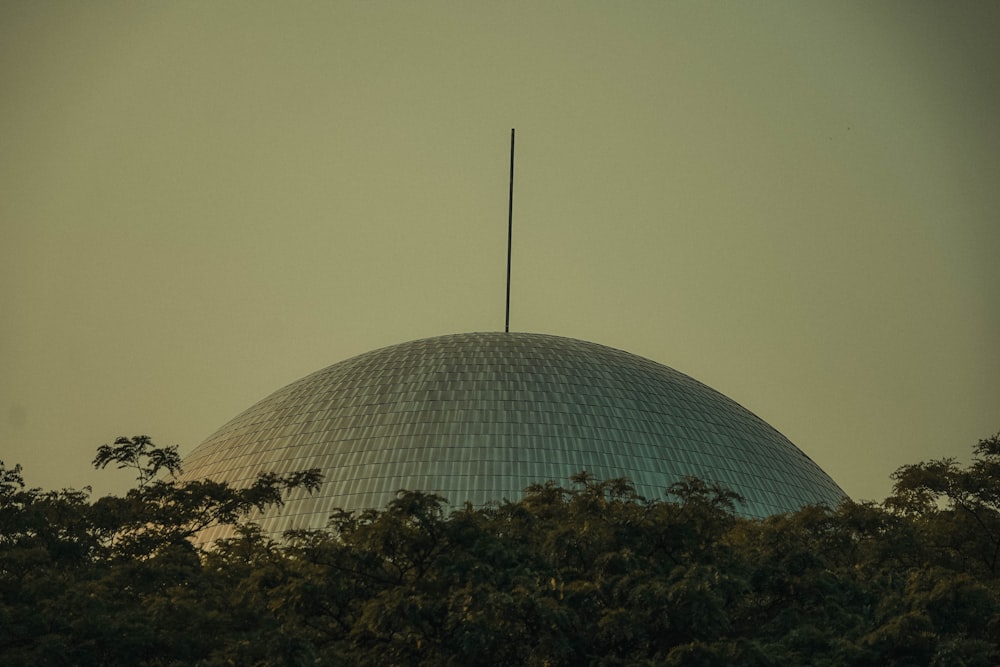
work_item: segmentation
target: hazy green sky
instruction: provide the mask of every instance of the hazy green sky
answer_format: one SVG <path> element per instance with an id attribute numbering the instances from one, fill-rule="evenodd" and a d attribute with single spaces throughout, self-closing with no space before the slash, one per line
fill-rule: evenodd
<path id="1" fill-rule="evenodd" d="M 451 332 L 503 329 L 509 132 L 517 127 L 512 329 L 585 339 L 636 353 L 683 371 L 742 403 L 788 436 L 856 498 L 883 498 L 895 467 L 930 457 L 967 455 L 975 441 L 1000 429 L 1000 3 L 886 2 L 101 2 L 7 2 L 0 14 L 0 459 L 24 464 L 31 485 L 122 490 L 124 478 L 88 470 L 95 448 L 119 435 L 146 433 L 185 452 L 260 397 L 312 371 L 375 347 Z"/>

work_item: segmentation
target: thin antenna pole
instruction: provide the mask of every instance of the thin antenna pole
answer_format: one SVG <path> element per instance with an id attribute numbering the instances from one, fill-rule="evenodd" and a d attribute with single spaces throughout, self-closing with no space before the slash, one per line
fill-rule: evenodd
<path id="1" fill-rule="evenodd" d="M 505 321 L 505 333 L 509 332 L 510 310 L 511 261 L 512 231 L 512 217 L 514 174 L 514 159 L 515 131 L 512 127 L 511 132 L 510 163 L 509 198 L 508 215 L 508 237 L 507 260 L 506 298 Z"/>

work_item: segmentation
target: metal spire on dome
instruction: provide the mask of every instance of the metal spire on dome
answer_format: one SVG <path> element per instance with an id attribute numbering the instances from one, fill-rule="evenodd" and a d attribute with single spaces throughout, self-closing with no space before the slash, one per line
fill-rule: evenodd
<path id="1" fill-rule="evenodd" d="M 514 174 L 514 161 L 515 129 L 511 128 L 510 164 L 509 198 L 508 215 L 508 237 L 507 260 L 506 298 L 505 321 L 505 333 L 509 332 L 510 298 L 511 262 L 512 230 L 512 212 L 513 196 Z"/>

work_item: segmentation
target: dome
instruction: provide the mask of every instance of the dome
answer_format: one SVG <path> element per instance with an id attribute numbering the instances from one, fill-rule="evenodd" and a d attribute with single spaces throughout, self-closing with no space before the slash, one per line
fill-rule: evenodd
<path id="1" fill-rule="evenodd" d="M 817 503 L 837 504 L 846 495 L 817 464 L 771 426 L 724 395 L 678 371 L 630 353 L 584 341 L 548 335 L 521 333 L 468 333 L 412 341 L 368 352 L 319 370 L 269 395 L 220 428 L 184 459 L 184 479 L 209 478 L 239 486 L 249 484 L 262 470 L 283 473 L 319 467 L 325 476 L 320 491 L 311 495 L 295 491 L 284 506 L 255 518 L 269 534 L 293 528 L 322 528 L 333 509 L 383 508 L 401 488 L 440 493 L 453 505 L 517 499 L 529 484 L 551 480 L 565 485 L 572 474 L 585 470 L 600 479 L 627 477 L 646 498 L 662 498 L 666 487 L 687 475 L 722 483 L 747 499 L 740 513 L 757 518 Z"/>

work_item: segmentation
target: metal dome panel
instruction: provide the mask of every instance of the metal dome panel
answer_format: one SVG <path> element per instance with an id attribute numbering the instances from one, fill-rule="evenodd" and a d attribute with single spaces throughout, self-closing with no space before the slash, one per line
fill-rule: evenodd
<path id="1" fill-rule="evenodd" d="M 528 484 L 550 480 L 566 484 L 571 474 L 585 470 L 599 478 L 628 477 L 644 497 L 661 498 L 666 487 L 687 474 L 722 483 L 745 497 L 744 515 L 761 516 L 794 510 L 811 503 L 837 504 L 846 494 L 810 458 L 768 424 L 727 397 L 684 374 L 644 358 L 598 344 L 548 335 L 517 333 L 469 333 L 413 341 L 369 352 L 327 367 L 284 387 L 231 420 L 185 458 L 185 479 L 210 478 L 238 485 L 249 484 L 261 470 L 282 473 L 319 467 L 325 476 L 321 491 L 310 496 L 296 492 L 283 507 L 256 518 L 267 532 L 323 527 L 333 509 L 383 508 L 400 488 L 437 492 L 456 505 L 518 498 Z"/>

